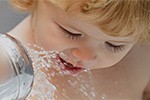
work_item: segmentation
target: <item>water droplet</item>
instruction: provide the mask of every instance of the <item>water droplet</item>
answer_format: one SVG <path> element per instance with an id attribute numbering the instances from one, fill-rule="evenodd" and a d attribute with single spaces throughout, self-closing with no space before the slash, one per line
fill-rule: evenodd
<path id="1" fill-rule="evenodd" d="M 107 96 L 104 92 L 101 97 L 102 100 L 104 100 L 108 97 Z"/>
<path id="2" fill-rule="evenodd" d="M 28 100 L 32 100 L 29 98 L 36 96 L 41 100 L 44 98 L 47 100 L 49 99 L 50 100 L 54 99 L 54 91 L 57 89 L 57 84 L 54 84 L 50 83 L 51 78 L 57 75 L 60 76 L 68 75 L 71 73 L 68 71 L 61 71 L 61 67 L 60 60 L 56 60 L 56 55 L 60 53 L 62 57 L 63 56 L 66 57 L 66 55 L 55 50 L 48 51 L 44 50 L 45 49 L 36 45 L 33 46 L 35 48 L 30 48 L 32 47 L 31 45 L 27 45 L 29 46 L 26 46 L 27 50 L 28 51 L 33 62 L 34 70 L 35 74 L 33 88 L 27 99 Z M 91 100 L 95 97 L 95 91 L 93 87 L 93 78 L 91 73 L 89 69 L 86 69 L 85 72 L 88 73 L 89 77 L 87 78 L 82 77 L 84 76 L 79 75 L 71 76 L 77 79 L 75 80 L 68 80 L 68 85 L 72 86 L 72 88 L 76 88 L 74 87 L 78 86 L 77 92 L 81 92 L 81 94 L 82 94 Z M 58 71 L 57 73 L 53 71 L 47 74 L 40 70 L 43 69 L 46 71 L 50 71 L 48 70 L 52 68 Z M 67 99 L 68 97 L 65 90 L 66 89 L 61 90 L 63 91 L 62 95 L 64 95 Z M 56 96 L 55 96 L 56 99 L 58 97 Z"/>

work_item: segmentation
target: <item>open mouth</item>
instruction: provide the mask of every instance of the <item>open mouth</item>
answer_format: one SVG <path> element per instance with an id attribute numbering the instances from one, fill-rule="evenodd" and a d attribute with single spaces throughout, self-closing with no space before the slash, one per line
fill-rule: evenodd
<path id="1" fill-rule="evenodd" d="M 70 75 L 71 74 L 77 74 L 84 71 L 86 69 L 81 67 L 75 66 L 74 66 L 70 63 L 66 61 L 63 59 L 58 55 L 58 57 L 60 61 L 61 65 L 63 65 L 62 70 L 63 71 L 68 71 Z"/>

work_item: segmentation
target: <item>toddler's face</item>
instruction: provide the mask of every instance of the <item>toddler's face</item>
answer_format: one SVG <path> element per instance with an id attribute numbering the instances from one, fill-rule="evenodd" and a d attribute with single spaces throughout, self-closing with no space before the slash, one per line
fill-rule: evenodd
<path id="1" fill-rule="evenodd" d="M 35 14 L 34 19 L 34 26 L 35 38 L 37 45 L 44 47 L 47 50 L 55 50 L 63 52 L 66 56 L 59 54 L 60 59 L 71 64 L 75 67 L 87 67 L 91 69 L 97 69 L 102 68 L 109 67 L 115 64 L 121 60 L 129 51 L 134 44 L 135 42 L 133 37 L 114 37 L 107 34 L 103 32 L 95 25 L 88 21 L 84 20 L 81 21 L 78 17 L 76 17 L 77 13 L 70 12 L 66 12 L 63 10 L 59 8 L 52 5 L 47 5 L 44 3 L 40 2 Z"/>

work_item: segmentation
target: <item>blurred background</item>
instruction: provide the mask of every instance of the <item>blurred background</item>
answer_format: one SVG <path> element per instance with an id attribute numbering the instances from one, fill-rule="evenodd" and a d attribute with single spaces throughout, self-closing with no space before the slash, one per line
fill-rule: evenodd
<path id="1" fill-rule="evenodd" d="M 0 0 L 0 31 L 1 33 L 5 33 L 9 31 L 13 28 L 23 19 L 29 14 L 21 12 L 20 12 L 16 10 L 11 6 L 10 1 L 11 0 Z"/>

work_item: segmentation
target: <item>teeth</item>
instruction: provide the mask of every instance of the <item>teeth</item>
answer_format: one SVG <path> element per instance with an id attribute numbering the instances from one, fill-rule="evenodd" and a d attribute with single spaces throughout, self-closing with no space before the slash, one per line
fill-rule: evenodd
<path id="1" fill-rule="evenodd" d="M 63 64 L 67 66 L 67 63 L 63 62 Z"/>
<path id="2" fill-rule="evenodd" d="M 62 63 L 67 67 L 72 68 L 74 68 L 74 66 L 70 65 L 65 62 Z"/>
<path id="3" fill-rule="evenodd" d="M 66 58 L 68 57 L 68 56 L 61 52 L 60 55 L 61 55 Z"/>

